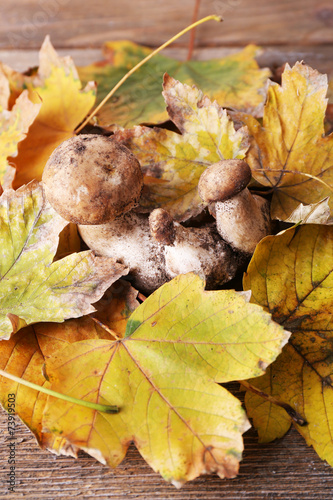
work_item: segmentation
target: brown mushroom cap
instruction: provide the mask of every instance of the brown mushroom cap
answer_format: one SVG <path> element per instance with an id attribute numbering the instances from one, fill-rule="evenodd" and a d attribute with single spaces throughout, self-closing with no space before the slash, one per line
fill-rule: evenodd
<path id="1" fill-rule="evenodd" d="M 137 203 L 140 197 L 143 184 L 143 177 L 139 163 L 135 157 L 125 146 L 121 145 L 111 138 L 99 135 L 79 135 L 69 139 L 56 148 L 50 157 L 44 169 L 42 180 L 44 184 L 46 196 L 55 210 L 65 219 L 78 224 L 103 224 L 128 211 Z"/>
<path id="2" fill-rule="evenodd" d="M 234 196 L 243 190 L 249 183 L 252 177 L 251 170 L 247 163 L 243 160 L 235 159 L 231 159 L 227 160 L 222 160 L 210 166 L 204 171 L 199 180 L 198 187 L 199 196 L 207 204 L 219 201 L 224 201 Z"/>
<path id="3" fill-rule="evenodd" d="M 167 211 L 161 208 L 157 208 L 150 213 L 149 219 L 149 223 L 150 231 L 155 241 L 163 245 L 172 245 L 175 240 L 175 229 L 172 217 L 170 215 Z"/>

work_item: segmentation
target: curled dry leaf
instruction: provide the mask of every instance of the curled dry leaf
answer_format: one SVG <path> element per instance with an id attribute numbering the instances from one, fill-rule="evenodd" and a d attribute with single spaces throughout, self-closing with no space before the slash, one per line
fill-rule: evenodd
<path id="1" fill-rule="evenodd" d="M 333 465 L 333 441 L 331 432 L 333 385 L 332 379 L 333 369 L 332 353 L 333 275 L 333 226 L 305 225 L 292 228 L 278 235 L 265 238 L 257 247 L 244 280 L 244 288 L 252 291 L 252 301 L 261 305 L 272 314 L 272 318 L 293 333 L 288 343 L 284 348 L 282 353 L 262 377 L 252 380 L 252 384 L 277 399 L 292 406 L 308 423 L 304 426 L 296 426 L 308 444 L 312 445 L 321 458 Z M 291 419 L 283 409 L 270 403 L 251 393 L 246 394 L 246 407 L 259 433 L 260 441 L 265 442 L 282 437 L 291 426 Z"/>
<path id="2" fill-rule="evenodd" d="M 248 145 L 248 134 L 245 128 L 235 131 L 233 123 L 228 117 L 226 112 L 216 102 L 212 102 L 198 89 L 179 82 L 166 74 L 164 78 L 164 96 L 170 117 L 181 131 L 182 135 L 165 129 L 140 127 L 115 132 L 115 138 L 126 145 L 137 157 L 146 176 L 146 189 L 140 202 L 143 207 L 151 209 L 160 206 L 168 210 L 172 217 L 178 221 L 184 221 L 200 213 L 206 205 L 199 197 L 197 187 L 200 176 L 209 165 L 223 159 L 244 158 Z"/>
<path id="3" fill-rule="evenodd" d="M 12 93 L 16 94 L 26 88 L 31 101 L 42 105 L 38 115 L 33 123 L 25 140 L 20 143 L 17 156 L 10 159 L 11 164 L 16 168 L 16 175 L 14 183 L 15 188 L 27 183 L 34 179 L 40 180 L 45 163 L 54 149 L 65 140 L 74 135 L 74 130 L 85 117 L 94 104 L 96 91 L 94 82 L 89 82 L 83 90 L 74 64 L 70 57 L 59 57 L 52 46 L 48 36 L 46 37 L 39 54 L 40 62 L 37 73 L 29 76 L 14 73 L 7 68 L 6 72 L 10 80 Z"/>
<path id="4" fill-rule="evenodd" d="M 137 308 L 128 320 L 125 337 L 117 341 L 89 339 L 69 345 L 46 360 L 46 371 L 54 389 L 91 401 L 115 404 L 121 409 L 117 415 L 104 414 L 49 398 L 43 419 L 45 431 L 62 437 L 74 446 L 78 446 L 102 462 L 116 467 L 125 456 L 129 443 L 134 440 L 139 451 L 152 468 L 177 486 L 201 474 L 215 471 L 222 477 L 234 477 L 237 473 L 243 447 L 242 434 L 249 426 L 239 401 L 225 389 L 214 383 L 249 377 L 256 373 L 262 373 L 266 366 L 273 361 L 290 336 L 261 309 L 248 303 L 246 298 L 233 291 L 204 292 L 204 283 L 196 274 L 179 276 L 156 291 Z"/>
<path id="5" fill-rule="evenodd" d="M 331 213 L 329 203 L 329 197 L 327 197 L 317 203 L 306 205 L 300 204 L 291 214 L 285 221 L 286 222 L 297 224 L 297 223 L 318 224 L 324 224 L 333 225 L 333 218 L 331 217 Z"/>
<path id="6" fill-rule="evenodd" d="M 266 83 L 271 71 L 267 69 L 260 69 L 255 59 L 260 49 L 252 44 L 241 51 L 223 58 L 206 61 L 190 61 L 182 62 L 158 54 L 132 75 L 122 86 L 115 98 L 106 103 L 97 115 L 98 123 L 103 126 L 115 125 L 129 127 L 137 124 L 162 122 L 168 119 L 161 93 L 161 82 L 165 71 L 188 85 L 196 84 L 213 100 L 217 100 L 220 106 L 233 108 L 261 116 L 266 93 Z M 101 102 L 113 86 L 133 67 L 153 51 L 148 48 L 126 41 L 106 42 L 103 52 L 106 60 L 84 67 L 78 68 L 80 78 L 84 81 L 98 81 L 97 103 Z"/>
<path id="7" fill-rule="evenodd" d="M 1 338 L 5 339 L 27 324 L 42 321 L 53 321 L 60 322 L 67 318 L 78 317 L 94 311 L 92 303 L 100 299 L 106 289 L 121 276 L 127 273 L 125 266 L 117 263 L 112 259 L 96 256 L 90 251 L 70 255 L 65 258 L 52 263 L 58 244 L 58 234 L 68 223 L 54 211 L 45 198 L 42 186 L 35 182 L 23 187 L 17 191 L 5 190 L 0 199 L 0 235 L 2 250 L 0 261 L 0 326 Z"/>
<path id="8" fill-rule="evenodd" d="M 326 94 L 327 90 L 327 77 L 307 66 L 297 62 L 292 69 L 287 63 L 282 76 L 282 86 L 272 83 L 268 90 L 268 98 L 265 107 L 262 127 L 256 119 L 249 115 L 243 119 L 254 139 L 247 158 L 252 170 L 254 178 L 263 185 L 271 188 L 274 193 L 271 208 L 272 217 L 285 221 L 300 204 L 307 205 L 318 203 L 326 197 L 330 197 L 329 203 L 332 217 L 333 189 L 333 135 L 324 136 L 324 121 L 327 104 Z"/>

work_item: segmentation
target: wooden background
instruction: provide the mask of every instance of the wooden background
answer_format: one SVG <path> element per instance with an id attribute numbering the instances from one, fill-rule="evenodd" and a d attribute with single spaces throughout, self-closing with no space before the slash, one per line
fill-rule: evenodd
<path id="1" fill-rule="evenodd" d="M 82 453 L 78 460 L 65 457 L 57 457 L 38 449 L 30 432 L 21 425 L 17 434 L 17 493 L 8 493 L 6 483 L 8 450 L 7 445 L 6 413 L 0 412 L 0 499 L 7 498 L 48 499 L 147 499 L 212 500 L 223 499 L 309 499 L 324 500 L 333 498 L 333 469 L 319 459 L 313 450 L 307 446 L 294 429 L 280 442 L 264 446 L 257 443 L 255 432 L 251 429 L 245 436 L 245 451 L 238 478 L 227 481 L 214 476 L 201 477 L 178 490 L 165 482 L 147 466 L 133 446 L 120 467 L 114 471 Z M 51 39 L 59 53 L 71 55 L 79 66 L 101 59 L 100 48 L 104 40 L 127 39 L 154 47 L 162 43 L 191 22 L 195 0 L 15 0 L 2 0 L 0 6 L 0 60 L 19 70 L 24 70 L 38 62 L 37 52 L 46 34 L 51 34 Z M 333 6 L 332 0 L 281 0 L 276 2 L 264 0 L 203 0 L 198 17 L 214 13 L 222 15 L 226 21 L 221 24 L 211 22 L 197 29 L 195 57 L 203 59 L 225 55 L 251 42 L 261 45 L 265 50 L 259 60 L 260 64 L 275 68 L 287 61 L 291 63 L 302 60 L 322 71 L 333 75 Z M 187 57 L 188 34 L 165 52 L 182 60 Z"/>

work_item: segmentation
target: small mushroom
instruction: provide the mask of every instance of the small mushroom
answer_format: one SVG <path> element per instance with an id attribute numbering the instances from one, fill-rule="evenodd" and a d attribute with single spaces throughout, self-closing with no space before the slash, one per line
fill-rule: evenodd
<path id="1" fill-rule="evenodd" d="M 199 195 L 204 202 L 208 204 L 211 213 L 216 219 L 217 230 L 221 237 L 235 249 L 249 254 L 253 253 L 258 242 L 270 232 L 271 226 L 268 201 L 261 197 L 251 194 L 247 187 L 252 177 L 250 168 L 244 160 L 230 159 L 232 160 L 222 160 L 208 167 L 201 176 L 198 185 Z"/>
<path id="2" fill-rule="evenodd" d="M 157 209 L 153 210 L 149 217 L 149 225 L 151 234 L 156 242 L 165 245 L 173 245 L 176 235 L 174 222 L 168 211 L 161 208 Z"/>

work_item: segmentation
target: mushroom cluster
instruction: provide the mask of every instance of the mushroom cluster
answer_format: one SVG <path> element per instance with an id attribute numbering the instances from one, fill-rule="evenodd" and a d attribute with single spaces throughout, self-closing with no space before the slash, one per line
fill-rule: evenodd
<path id="1" fill-rule="evenodd" d="M 267 201 L 260 197 L 252 195 L 246 187 L 251 180 L 251 170 L 243 160 L 223 160 L 207 168 L 201 176 L 198 187 L 200 196 L 217 222 L 208 222 L 199 227 L 186 227 L 172 220 L 168 212 L 160 208 L 153 210 L 150 215 L 139 213 L 136 209 L 143 186 L 143 177 L 139 163 L 131 152 L 112 138 L 98 135 L 79 135 L 64 142 L 53 152 L 45 167 L 42 180 L 47 198 L 55 210 L 68 221 L 78 224 L 80 234 L 85 243 L 97 254 L 112 257 L 129 267 L 134 286 L 146 293 L 150 293 L 176 275 L 193 271 L 205 276 L 208 288 L 214 288 L 232 279 L 254 249 L 256 245 L 270 230 L 269 208 Z"/>

